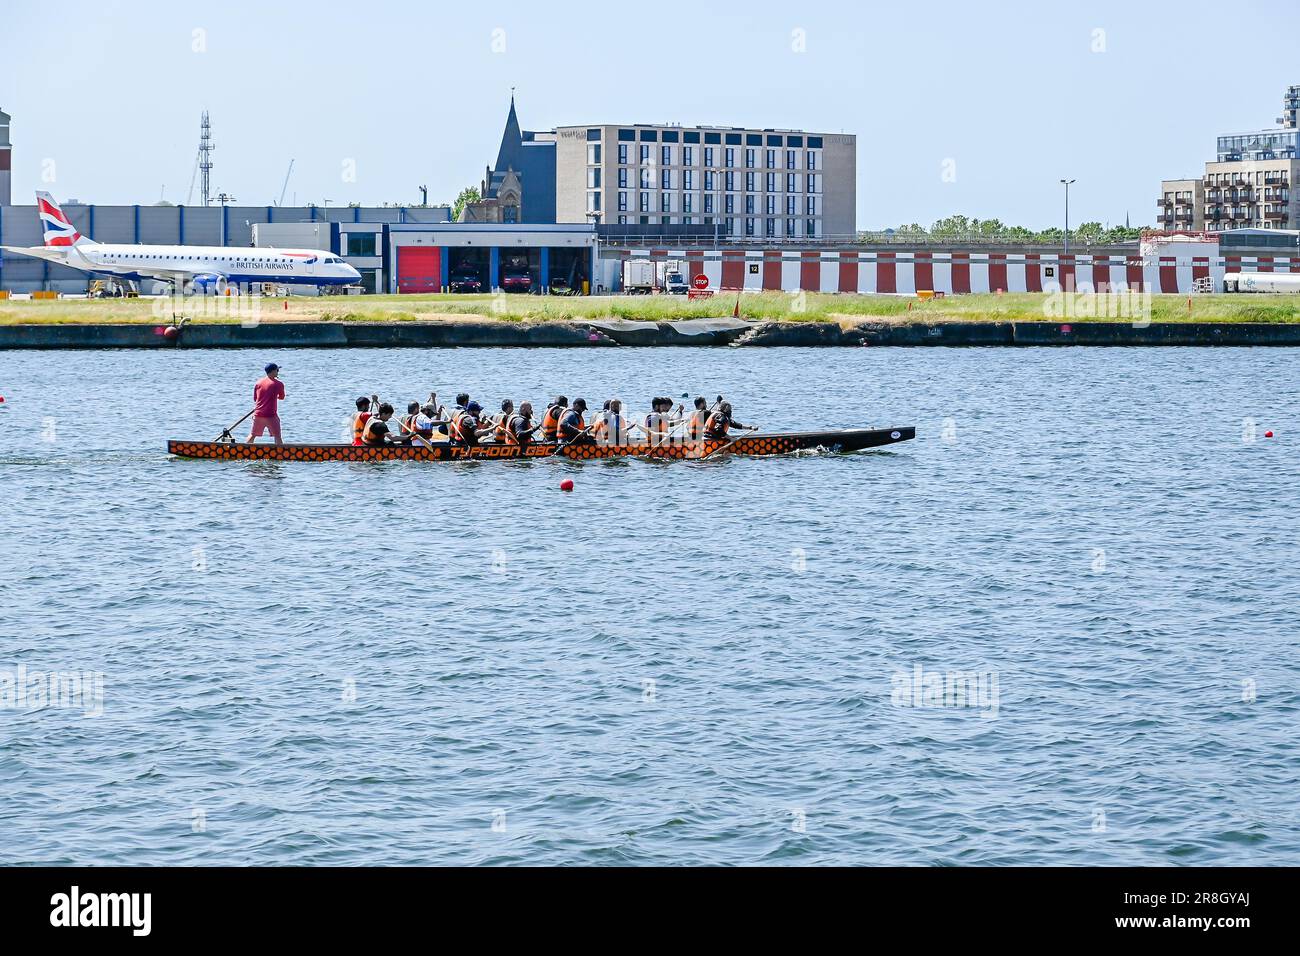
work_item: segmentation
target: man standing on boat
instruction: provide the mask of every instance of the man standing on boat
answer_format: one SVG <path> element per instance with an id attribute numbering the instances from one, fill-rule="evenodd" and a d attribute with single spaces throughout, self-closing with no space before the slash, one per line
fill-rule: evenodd
<path id="1" fill-rule="evenodd" d="M 254 408 L 252 425 L 246 443 L 252 443 L 264 433 L 269 432 L 277 446 L 283 444 L 278 413 L 278 401 L 284 400 L 286 395 L 284 383 L 279 380 L 279 368 L 277 364 L 271 363 L 264 368 L 265 376 L 255 384 L 253 392 L 254 398 Z"/>

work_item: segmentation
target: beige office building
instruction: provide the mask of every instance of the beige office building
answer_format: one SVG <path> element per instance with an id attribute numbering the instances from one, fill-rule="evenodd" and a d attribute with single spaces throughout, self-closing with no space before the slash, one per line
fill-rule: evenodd
<path id="1" fill-rule="evenodd" d="M 1217 232 L 1243 228 L 1300 230 L 1300 195 L 1291 190 L 1300 174 L 1300 86 L 1290 86 L 1284 97 L 1284 109 L 1276 127 L 1262 131 L 1218 136 L 1216 161 L 1206 162 L 1202 178 L 1164 181 L 1156 219 L 1160 228 Z"/>
<path id="2" fill-rule="evenodd" d="M 818 134 L 785 130 L 659 125 L 564 126 L 556 130 L 556 219 L 560 222 L 595 222 L 605 225 L 655 226 L 714 225 L 721 238 L 795 240 L 847 239 L 856 236 L 856 135 Z"/>

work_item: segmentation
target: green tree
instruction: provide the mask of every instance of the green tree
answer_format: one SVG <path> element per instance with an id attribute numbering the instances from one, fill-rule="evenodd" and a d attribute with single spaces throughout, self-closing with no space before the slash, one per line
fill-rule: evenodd
<path id="1" fill-rule="evenodd" d="M 474 186 L 470 186 L 463 189 L 457 197 L 452 207 L 451 218 L 453 222 L 459 221 L 462 212 L 467 204 L 481 201 L 482 198 L 478 187 Z"/>

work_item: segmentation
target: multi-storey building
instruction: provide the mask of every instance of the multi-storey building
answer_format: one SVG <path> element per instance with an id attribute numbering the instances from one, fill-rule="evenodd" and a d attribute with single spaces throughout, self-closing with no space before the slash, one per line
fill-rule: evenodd
<path id="1" fill-rule="evenodd" d="M 11 204 L 11 181 L 12 151 L 10 141 L 10 116 L 0 109 L 0 206 L 5 206 Z"/>
<path id="2" fill-rule="evenodd" d="M 1220 231 L 1242 228 L 1269 229 L 1300 229 L 1300 195 L 1291 190 L 1300 172 L 1300 86 L 1290 86 L 1284 98 L 1284 110 L 1277 127 L 1254 132 L 1218 136 L 1216 159 L 1205 164 L 1204 176 L 1196 180 L 1163 181 L 1157 221 L 1162 228 Z"/>
<path id="3" fill-rule="evenodd" d="M 714 225 L 721 237 L 788 240 L 854 236 L 856 229 L 856 136 L 841 134 L 818 134 L 786 130 L 636 124 L 562 127 L 556 130 L 556 213 L 560 222 L 594 221 L 606 225 L 667 226 Z"/>

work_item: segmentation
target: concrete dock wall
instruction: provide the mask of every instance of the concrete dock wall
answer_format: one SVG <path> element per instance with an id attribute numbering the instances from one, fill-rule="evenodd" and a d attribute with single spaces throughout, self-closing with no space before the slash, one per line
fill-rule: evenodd
<path id="1" fill-rule="evenodd" d="M 429 323 L 265 323 L 247 328 L 236 324 L 193 324 L 169 338 L 164 327 L 139 324 L 41 324 L 0 326 L 0 349 L 341 348 L 614 347 L 721 347 L 847 347 L 1184 346 L 1269 346 L 1300 347 L 1300 324 L 1236 323 L 1157 323 L 1142 327 L 1120 322 L 951 322 L 905 324 L 866 321 L 845 327 L 830 323 L 763 322 L 697 334 L 684 334 L 667 323 L 645 323 L 625 328 L 596 327 L 580 323 L 527 324 L 486 321 Z"/>

